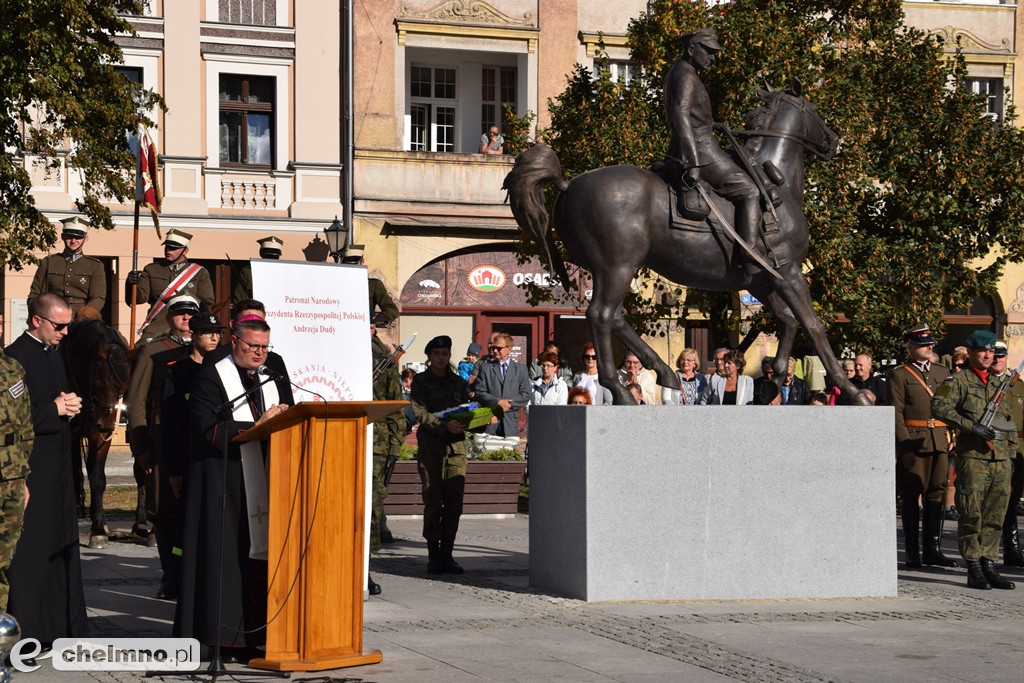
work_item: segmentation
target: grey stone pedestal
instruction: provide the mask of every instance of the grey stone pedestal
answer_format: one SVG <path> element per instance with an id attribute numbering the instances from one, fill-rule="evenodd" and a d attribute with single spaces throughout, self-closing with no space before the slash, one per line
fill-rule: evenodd
<path id="1" fill-rule="evenodd" d="M 530 585 L 558 595 L 591 601 L 711 599 L 828 598 L 897 595 L 894 489 L 894 421 L 892 407 L 698 406 L 534 406 L 530 412 Z"/>

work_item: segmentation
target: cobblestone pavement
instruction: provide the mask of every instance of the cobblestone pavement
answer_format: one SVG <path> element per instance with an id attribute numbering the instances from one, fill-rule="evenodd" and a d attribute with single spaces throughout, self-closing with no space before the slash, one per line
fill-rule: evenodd
<path id="1" fill-rule="evenodd" d="M 1024 667 L 1024 573 L 1006 573 L 1022 583 L 1018 591 L 968 591 L 963 569 L 901 572 L 898 597 L 862 599 L 587 603 L 543 594 L 528 587 L 528 518 L 463 520 L 455 555 L 467 570 L 465 575 L 432 577 L 425 574 L 425 553 L 416 520 L 390 520 L 397 540 L 371 560 L 371 571 L 385 592 L 365 602 L 364 647 L 381 649 L 385 661 L 376 665 L 292 676 L 309 680 L 418 681 L 848 681 L 1016 681 Z M 87 600 L 93 636 L 166 637 L 173 617 L 173 603 L 157 600 L 158 566 L 155 550 L 126 537 L 129 520 L 114 520 L 122 532 L 108 550 L 82 550 Z M 140 681 L 133 673 L 58 673 L 46 666 L 35 674 L 18 674 L 15 680 Z"/>

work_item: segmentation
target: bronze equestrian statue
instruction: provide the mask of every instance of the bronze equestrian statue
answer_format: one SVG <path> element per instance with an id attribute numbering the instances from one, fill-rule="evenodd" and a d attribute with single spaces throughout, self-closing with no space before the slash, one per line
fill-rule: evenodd
<path id="1" fill-rule="evenodd" d="M 635 352 L 667 391 L 679 392 L 679 384 L 674 372 L 623 319 L 622 305 L 638 267 L 644 266 L 683 286 L 720 291 L 749 290 L 779 318 L 780 331 L 774 368 L 777 377 L 784 377 L 798 325 L 802 326 L 833 383 L 863 404 L 871 404 L 849 381 L 830 348 L 822 323 L 817 317 L 801 267 L 808 253 L 808 225 L 802 211 L 805 150 L 828 161 L 838 148 L 839 138 L 823 121 L 815 106 L 803 98 L 799 80 L 786 89 L 758 91 L 764 105 L 745 117 L 751 141 L 732 158 L 706 151 L 687 160 L 683 132 L 676 141 L 677 122 L 673 122 L 673 146 L 668 154 L 681 153 L 685 172 L 685 179 L 707 204 L 708 218 L 693 220 L 679 215 L 671 168 L 661 168 L 659 173 L 626 165 L 595 169 L 565 182 L 558 158 L 548 145 L 538 143 L 519 156 L 504 183 L 516 222 L 543 251 L 554 272 L 564 282 L 570 281 L 550 231 L 543 190 L 550 183 L 559 191 L 551 213 L 565 247 L 572 260 L 592 272 L 594 292 L 586 314 L 599 365 L 599 382 L 612 392 L 616 404 L 636 404 L 617 380 L 611 349 L 611 334 Z M 721 181 L 738 188 L 736 172 L 747 172 L 758 216 L 752 235 L 737 234 L 732 221 L 740 222 L 739 231 L 748 229 L 736 215 L 749 209 L 749 188 L 735 194 L 737 206 L 704 186 Z M 688 60 L 700 60 L 718 45 L 708 28 L 686 35 Z M 696 136 L 711 136 L 703 122 L 693 130 Z M 770 191 L 763 186 L 766 176 L 775 187 Z M 768 224 L 761 225 L 762 207 Z M 666 109 L 672 113 L 674 106 L 667 100 Z"/>

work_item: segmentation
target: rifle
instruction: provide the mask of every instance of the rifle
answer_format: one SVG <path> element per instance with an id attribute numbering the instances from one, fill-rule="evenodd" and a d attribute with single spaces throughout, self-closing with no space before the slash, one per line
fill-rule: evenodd
<path id="1" fill-rule="evenodd" d="M 1003 381 L 996 394 L 989 402 L 979 422 L 985 427 L 996 430 L 996 440 L 1004 439 L 1001 432 L 1012 432 L 1017 431 L 1016 425 L 1011 421 L 1005 421 L 995 422 L 996 413 L 1009 390 L 1024 371 L 1024 360 L 1019 367 L 1015 370 Z M 990 449 L 994 449 L 992 442 L 986 442 Z"/>
<path id="2" fill-rule="evenodd" d="M 372 381 L 376 381 L 382 373 L 398 362 L 415 339 L 418 333 L 414 332 L 407 342 L 403 345 L 398 346 L 392 354 L 387 358 L 383 359 L 376 364 L 373 371 Z"/>

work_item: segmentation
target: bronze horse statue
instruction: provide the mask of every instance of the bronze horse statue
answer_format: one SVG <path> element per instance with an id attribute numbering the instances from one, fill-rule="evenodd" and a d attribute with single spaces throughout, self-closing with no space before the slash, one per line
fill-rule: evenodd
<path id="1" fill-rule="evenodd" d="M 833 383 L 861 403 L 870 404 L 849 381 L 830 348 L 822 323 L 818 320 L 801 266 L 808 253 L 808 225 L 802 210 L 804 186 L 804 152 L 809 150 L 826 161 L 836 153 L 840 138 L 823 121 L 815 106 L 803 97 L 799 80 L 787 88 L 758 91 L 764 104 L 746 116 L 748 142 L 746 151 L 758 167 L 770 160 L 784 177 L 777 214 L 777 228 L 765 232 L 760 246 L 771 248 L 761 254 L 774 265 L 775 274 L 766 269 L 752 271 L 735 257 L 736 243 L 719 228 L 703 221 L 673 221 L 675 198 L 664 178 L 650 170 L 624 165 L 594 169 L 565 182 L 558 158 L 551 148 L 540 142 L 519 156 L 504 183 L 517 224 L 543 251 L 557 276 L 568 283 L 568 274 L 550 232 L 543 188 L 551 183 L 558 191 L 551 215 L 570 258 L 593 274 L 593 293 L 586 315 L 598 359 L 600 384 L 612 392 L 615 404 L 636 404 L 618 380 L 612 358 L 611 334 L 615 336 L 657 374 L 658 383 L 667 390 L 680 390 L 676 374 L 624 320 L 622 306 L 638 267 L 645 266 L 680 285 L 714 291 L 750 291 L 777 316 L 781 327 L 774 367 L 777 379 L 784 377 L 798 325 L 802 326 Z M 732 222 L 733 205 L 706 189 L 718 212 Z"/>
<path id="2" fill-rule="evenodd" d="M 89 548 L 102 548 L 108 545 L 108 533 L 103 510 L 103 499 L 106 486 L 105 465 L 113 436 L 118 426 L 123 406 L 123 398 L 130 382 L 130 367 L 127 344 L 119 334 L 100 320 L 78 320 L 71 325 L 67 335 L 60 344 L 60 349 L 73 389 L 82 399 L 82 410 L 73 426 L 73 435 L 84 455 L 91 497 L 89 508 L 91 523 Z M 80 506 L 84 506 L 84 487 L 80 465 L 75 468 L 75 481 Z M 144 506 L 140 497 L 137 508 L 137 519 Z"/>

